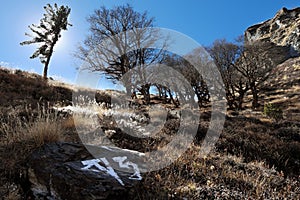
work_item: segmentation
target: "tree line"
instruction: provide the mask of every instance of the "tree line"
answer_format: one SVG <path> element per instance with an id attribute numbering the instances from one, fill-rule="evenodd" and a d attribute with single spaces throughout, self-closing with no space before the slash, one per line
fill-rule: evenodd
<path id="1" fill-rule="evenodd" d="M 173 54 L 164 50 L 170 41 L 165 37 L 160 49 L 151 48 L 154 43 L 162 37 L 157 29 L 147 29 L 154 26 L 154 18 L 149 17 L 147 12 L 137 12 L 128 4 L 109 9 L 105 7 L 96 10 L 89 16 L 87 20 L 90 26 L 90 32 L 78 50 L 75 56 L 88 63 L 86 70 L 101 72 L 108 79 L 114 82 L 123 81 L 127 93 L 130 94 L 137 91 L 143 95 L 146 104 L 150 104 L 150 89 L 155 87 L 159 97 L 165 101 L 169 100 L 178 107 L 179 105 L 178 98 L 191 101 L 197 99 L 198 106 L 203 106 L 205 103 L 210 101 L 210 88 L 201 74 L 184 58 Z M 249 90 L 252 95 L 252 107 L 257 108 L 259 104 L 260 89 L 265 80 L 269 77 L 272 69 L 285 58 L 274 58 L 271 52 L 277 47 L 274 44 L 265 42 L 247 42 L 241 37 L 234 42 L 230 42 L 223 39 L 218 39 L 211 45 L 205 48 L 211 57 L 221 75 L 224 86 L 226 99 L 230 109 L 242 109 L 245 96 Z M 64 6 L 58 7 L 55 3 L 54 7 L 48 4 L 45 8 L 46 12 L 39 26 L 35 25 L 29 26 L 30 30 L 36 34 L 31 41 L 26 41 L 20 44 L 42 43 L 42 44 L 32 56 L 31 58 L 40 57 L 41 61 L 44 65 L 44 76 L 46 79 L 48 67 L 54 46 L 59 38 L 61 30 L 67 30 L 70 8 Z M 179 72 L 188 82 L 191 87 L 178 86 L 176 83 L 172 84 L 173 89 L 161 83 L 150 82 L 159 73 L 164 73 L 167 77 L 169 72 L 152 66 L 166 65 Z M 203 52 L 195 50 L 193 55 L 188 56 L 202 56 Z M 206 62 L 197 64 L 204 66 Z"/>

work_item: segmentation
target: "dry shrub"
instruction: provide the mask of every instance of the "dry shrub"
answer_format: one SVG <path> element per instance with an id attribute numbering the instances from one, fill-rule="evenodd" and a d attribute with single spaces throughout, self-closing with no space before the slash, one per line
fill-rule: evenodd
<path id="1" fill-rule="evenodd" d="M 273 169 L 269 169 L 264 163 L 260 162 L 245 163 L 242 157 L 230 156 L 222 153 L 212 152 L 203 158 L 199 156 L 200 147 L 196 145 L 192 145 L 190 149 L 172 164 L 166 168 L 144 174 L 144 178 L 141 183 L 131 191 L 131 198 L 134 199 L 254 199 L 293 198 L 297 197 L 297 189 L 300 183 L 294 179 L 285 179 L 281 174 Z"/>
<path id="2" fill-rule="evenodd" d="M 264 105 L 264 114 L 269 117 L 275 120 L 276 122 L 282 119 L 283 119 L 283 113 L 282 109 L 281 109 L 278 107 L 270 103 Z"/>
<path id="3" fill-rule="evenodd" d="M 259 161 L 265 161 L 270 166 L 274 166 L 279 171 L 283 171 L 285 175 L 294 176 L 299 176 L 300 158 L 300 145 L 299 141 L 295 140 L 298 137 L 292 137 L 288 138 L 282 136 L 283 126 L 286 126 L 284 123 L 278 124 L 266 123 L 262 123 L 256 120 L 241 117 L 239 118 L 235 118 L 231 121 L 229 120 L 226 122 L 224 130 L 216 146 L 220 152 L 224 151 L 236 155 L 242 155 L 245 159 L 246 162 Z M 287 126 L 286 130 L 292 129 Z M 292 136 L 292 132 L 290 132 L 290 136 Z"/>
<path id="4" fill-rule="evenodd" d="M 30 154 L 34 150 L 46 143 L 54 142 L 58 141 L 63 140 L 64 130 L 61 125 L 60 121 L 56 114 L 42 108 L 40 108 L 37 116 L 34 116 L 28 120 L 20 117 L 17 111 L 9 113 L 9 116 L 6 116 L 2 113 L 1 119 L 5 119 L 0 125 L 0 138 L 1 136 L 0 145 L 1 171 L 1 175 L 5 175 L 10 178 L 14 178 L 19 175 L 20 168 L 24 163 L 26 159 Z"/>
<path id="5" fill-rule="evenodd" d="M 75 125 L 73 117 L 69 116 L 71 117 L 68 117 L 62 120 L 61 126 L 65 129 L 71 129 L 75 128 Z"/>

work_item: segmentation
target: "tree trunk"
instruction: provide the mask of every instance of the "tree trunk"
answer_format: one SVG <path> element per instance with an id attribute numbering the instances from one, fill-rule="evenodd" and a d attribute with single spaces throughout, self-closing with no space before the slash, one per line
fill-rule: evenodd
<path id="1" fill-rule="evenodd" d="M 144 98 L 147 105 L 151 104 L 150 103 L 150 85 L 146 84 L 148 85 L 145 85 L 144 90 Z"/>
<path id="2" fill-rule="evenodd" d="M 53 43 L 50 48 L 50 50 L 46 60 L 43 72 L 43 77 L 46 81 L 47 78 L 48 70 L 48 68 L 53 51 L 54 45 Z"/>
<path id="3" fill-rule="evenodd" d="M 166 89 L 162 88 L 162 97 L 163 103 L 167 103 L 167 93 Z"/>
<path id="4" fill-rule="evenodd" d="M 46 62 L 44 68 L 43 73 L 43 77 L 46 81 L 47 78 L 47 75 L 49 62 Z"/>
<path id="5" fill-rule="evenodd" d="M 58 34 L 55 34 L 55 36 L 51 45 L 50 48 L 49 52 L 47 56 L 43 72 L 43 78 L 46 80 L 47 79 L 48 69 L 50 61 L 51 58 L 53 53 L 54 47 L 56 43 L 58 40 Z"/>
<path id="6" fill-rule="evenodd" d="M 251 87 L 251 91 L 253 98 L 252 103 L 252 107 L 253 109 L 258 108 L 259 104 L 258 103 L 258 91 L 255 84 L 254 83 Z"/>
<path id="7" fill-rule="evenodd" d="M 229 110 L 233 110 L 234 108 L 234 103 L 235 99 L 233 95 L 227 91 L 226 94 L 227 105 L 229 106 Z"/>
<path id="8" fill-rule="evenodd" d="M 243 106 L 243 101 L 245 92 L 244 94 L 244 92 L 240 92 L 239 94 L 238 101 L 238 109 L 241 110 L 242 110 Z"/>
<path id="9" fill-rule="evenodd" d="M 146 105 L 150 104 L 150 86 L 151 85 L 147 84 L 140 87 L 142 88 L 139 90 L 142 95 L 143 95 L 145 102 Z"/>
<path id="10" fill-rule="evenodd" d="M 170 90 L 168 88 L 168 91 L 171 101 L 175 106 L 177 109 L 179 107 L 179 103 L 178 102 L 174 100 L 173 96 Z"/>
<path id="11" fill-rule="evenodd" d="M 157 90 L 158 90 L 158 94 L 159 98 L 162 98 L 162 88 L 160 86 L 156 86 Z"/>
<path id="12" fill-rule="evenodd" d="M 247 84 L 243 87 L 243 83 L 240 79 L 238 86 L 238 95 L 239 93 L 238 100 L 238 110 L 242 110 L 243 106 L 243 102 L 245 95 L 249 88 Z"/>

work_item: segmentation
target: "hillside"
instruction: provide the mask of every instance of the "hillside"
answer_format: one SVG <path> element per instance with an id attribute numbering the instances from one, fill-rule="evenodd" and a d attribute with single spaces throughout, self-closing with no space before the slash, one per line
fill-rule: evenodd
<path id="1" fill-rule="evenodd" d="M 146 105 L 140 95 L 135 99 L 127 98 L 119 91 L 101 91 L 69 85 L 53 80 L 45 81 L 41 76 L 19 70 L 0 69 L 0 198 L 5 199 L 142 199 L 299 199 L 300 181 L 300 57 L 296 57 L 300 46 L 298 25 L 300 16 L 300 9 L 282 9 L 270 20 L 248 28 L 245 33 L 246 39 L 250 41 L 272 42 L 276 46 L 273 56 L 283 54 L 281 63 L 274 67 L 267 80 L 260 85 L 259 98 L 260 108 L 254 110 L 250 109 L 251 95 L 246 96 L 245 109 L 217 113 L 216 122 L 222 123 L 221 117 L 226 119 L 220 135 L 209 154 L 202 156 L 202 146 L 208 131 L 215 124 L 211 122 L 213 117 L 210 102 L 201 108 L 191 109 L 186 112 L 155 95 L 151 95 L 151 105 Z M 274 106 L 284 117 L 276 119 L 266 116 L 263 112 L 266 104 Z M 157 165 L 172 160 L 170 164 L 151 171 L 144 170 L 154 161 Z M 176 152 L 185 149 L 179 158 L 174 159 Z M 190 145 L 185 142 L 191 137 L 191 132 L 195 132 Z M 151 159 L 145 155 L 150 152 L 157 152 Z M 163 155 L 163 162 L 156 162 L 155 158 Z M 75 105 L 73 98 L 77 91 L 79 95 Z M 186 132 L 177 138 L 180 128 Z M 183 114 L 189 119 L 183 122 Z"/>
<path id="2" fill-rule="evenodd" d="M 258 42 L 271 44 L 272 48 L 268 49 L 269 53 L 271 54 L 274 61 L 279 64 L 273 68 L 267 80 L 262 84 L 261 89 L 260 104 L 265 105 L 269 103 L 282 110 L 283 112 L 283 116 L 286 120 L 299 121 L 299 110 L 300 106 L 299 101 L 300 88 L 299 90 L 300 76 L 300 61 L 299 56 L 300 48 L 300 42 L 299 38 L 300 32 L 299 25 L 300 27 L 300 8 L 289 9 L 283 8 L 277 12 L 273 18 L 247 28 L 244 34 L 246 42 L 252 43 L 253 42 Z M 263 108 L 259 109 L 262 111 Z"/>
<path id="3" fill-rule="evenodd" d="M 300 96 L 300 57 L 295 58 L 291 58 L 274 68 L 269 79 L 265 83 L 263 87 L 262 91 L 264 103 L 271 103 L 282 109 L 285 119 L 293 121 L 298 122 L 300 121 L 300 100 L 299 102 Z"/>
<path id="4" fill-rule="evenodd" d="M 299 116 L 298 86 L 299 80 L 299 58 L 293 58 L 276 67 L 272 75 L 265 85 L 264 100 L 281 106 L 285 114 L 285 119 L 279 123 L 268 120 L 261 114 L 252 114 L 240 112 L 238 116 L 227 115 L 224 129 L 214 151 L 206 158 L 196 158 L 202 140 L 207 130 L 210 118 L 209 110 L 203 111 L 197 135 L 191 148 L 178 160 L 170 166 L 155 172 L 143 173 L 143 180 L 132 188 L 124 191 L 129 199 L 137 199 L 135 194 L 139 193 L 140 198 L 158 197 L 169 198 L 172 194 L 174 199 L 181 198 L 211 198 L 217 195 L 223 198 L 248 199 L 261 197 L 270 198 L 279 196 L 291 198 L 295 198 L 296 192 L 299 187 L 298 181 L 300 162 L 300 131 Z M 0 146 L 1 166 L 7 166 L 1 169 L 2 175 L 0 191 L 2 196 L 9 195 L 17 197 L 24 196 L 24 178 L 16 178 L 31 152 L 45 144 L 50 144 L 54 141 L 69 142 L 76 144 L 81 144 L 82 137 L 78 138 L 78 134 L 71 116 L 60 118 L 55 117 L 51 122 L 46 116 L 47 127 L 44 127 L 44 118 L 37 118 L 35 122 L 27 128 L 17 125 L 10 128 L 0 129 L 1 137 L 7 137 Z M 70 103 L 72 91 L 70 86 L 66 87 L 53 81 L 49 87 L 39 76 L 20 71 L 12 72 L 6 69 L 1 69 L 1 93 L 3 98 L 0 105 L 1 116 L 14 116 L 8 113 L 20 112 L 29 116 L 31 111 L 25 108 L 29 105 L 40 105 L 44 103 L 49 106 L 56 105 L 64 106 Z M 106 110 L 99 111 L 104 119 L 102 126 L 108 134 L 109 139 L 120 148 L 131 149 L 143 152 L 150 148 L 154 150 L 165 143 L 172 134 L 178 123 L 177 119 L 173 117 L 167 121 L 161 133 L 151 140 L 139 140 L 125 134 L 113 125 L 109 118 L 105 117 Z M 5 134 L 21 131 L 25 134 L 15 138 Z M 34 144 L 30 138 L 38 136 L 38 143 Z M 140 111 L 132 116 L 139 117 L 145 111 Z M 18 118 L 13 117 L 13 123 L 18 123 Z M 52 136 L 43 135 L 39 135 L 45 131 Z M 16 181 L 8 181 L 5 177 L 9 178 Z M 26 135 L 28 129 L 28 133 L 33 135 Z M 44 176 L 36 174 L 42 178 Z"/>
<path id="5" fill-rule="evenodd" d="M 1 107 L 14 107 L 24 105 L 29 105 L 36 107 L 37 103 L 44 104 L 51 103 L 52 105 L 58 102 L 67 102 L 72 100 L 72 92 L 69 88 L 60 86 L 50 86 L 45 82 L 41 76 L 36 74 L 24 72 L 20 70 L 12 70 L 0 67 L 0 92 L 1 96 L 0 103 Z"/>

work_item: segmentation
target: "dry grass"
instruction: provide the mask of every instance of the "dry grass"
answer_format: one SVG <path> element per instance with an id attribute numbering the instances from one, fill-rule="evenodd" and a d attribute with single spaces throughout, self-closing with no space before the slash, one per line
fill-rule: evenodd
<path id="1" fill-rule="evenodd" d="M 56 141 L 62 136 L 63 130 L 61 126 L 60 120 L 57 114 L 52 112 L 51 110 L 47 110 L 44 106 L 42 107 L 38 106 L 37 113 L 31 113 L 31 110 L 26 110 L 28 116 L 32 115 L 32 118 L 28 119 L 19 116 L 18 111 L 12 108 L 8 116 L 2 117 L 2 119 L 6 119 L 0 124 L 0 129 L 2 136 L 7 143 L 20 142 L 20 141 L 33 140 L 37 144 L 41 145 L 46 142 Z"/>
<path id="2" fill-rule="evenodd" d="M 195 142 L 192 147 L 171 165 L 160 170 L 144 174 L 142 182 L 130 191 L 130 199 L 298 199 L 300 185 L 299 181 L 300 143 L 300 126 L 298 120 L 292 121 L 288 119 L 275 123 L 263 116 L 261 112 L 245 111 L 236 116 L 227 117 L 224 129 L 214 151 L 204 158 L 199 157 L 199 150 L 202 140 L 206 133 L 210 118 L 210 113 L 205 111 L 201 116 L 200 124 Z M 95 104 L 90 105 L 89 109 L 98 112 L 96 121 L 87 120 L 87 116 L 80 114 L 61 118 L 47 108 L 56 103 L 71 99 L 72 92 L 61 84 L 49 86 L 38 77 L 23 75 L 20 71 L 13 73 L 0 69 L 0 94 L 2 98 L 0 102 L 0 196 L 5 199 L 22 199 L 19 179 L 27 157 L 32 152 L 44 144 L 61 140 L 79 142 L 83 138 L 78 138 L 78 129 L 82 128 L 82 132 L 86 133 L 87 139 L 99 138 L 95 124 L 103 130 L 109 140 L 119 147 L 142 151 L 142 152 L 153 151 L 165 146 L 174 136 L 180 124 L 179 120 L 168 115 L 163 127 L 155 137 L 143 139 L 129 136 L 116 126 L 116 122 L 113 118 L 105 116 L 107 110 Z M 150 111 L 146 109 L 150 117 L 150 122 L 156 123 L 165 118 L 165 113 L 160 110 Z M 286 111 L 294 113 L 300 109 L 295 95 L 288 99 L 292 104 L 287 107 Z M 49 101 L 51 105 L 43 107 L 36 106 L 38 102 Z M 99 93 L 99 101 L 107 102 L 107 96 Z M 297 94 L 299 87 L 293 86 L 294 91 L 289 90 L 290 93 Z M 118 110 L 120 116 L 128 111 Z M 143 110 L 133 114 L 143 115 Z M 24 109 L 23 104 L 32 105 Z M 90 93 L 95 91 L 86 91 Z M 86 132 L 95 129 L 95 131 Z"/>
<path id="3" fill-rule="evenodd" d="M 274 166 L 277 171 L 283 171 L 286 176 L 299 176 L 300 158 L 300 137 L 299 133 L 300 129 L 300 124 L 286 121 L 276 122 L 263 122 L 255 118 L 248 118 L 242 116 L 234 118 L 231 118 L 226 121 L 224 130 L 216 146 L 220 152 L 227 152 L 236 155 L 242 155 L 245 159 L 246 162 L 263 161 L 270 166 Z"/>
<path id="4" fill-rule="evenodd" d="M 222 153 L 212 152 L 205 158 L 199 157 L 199 146 L 193 145 L 187 152 L 171 165 L 161 170 L 145 174 L 142 184 L 132 190 L 132 198 L 135 199 L 262 199 L 287 198 L 292 199 L 297 197 L 297 187 L 299 190 L 299 182 L 295 179 L 285 179 L 281 173 L 277 172 L 273 169 L 269 169 L 263 162 L 256 162 L 248 163 L 244 162 L 242 157 L 231 156 Z"/>
<path id="5" fill-rule="evenodd" d="M 13 197 L 18 193 L 18 189 L 14 189 L 17 187 L 10 188 L 12 184 L 22 176 L 22 168 L 26 161 L 26 159 L 32 152 L 46 143 L 60 141 L 64 140 L 64 130 L 59 119 L 55 113 L 52 113 L 40 106 L 38 110 L 38 115 L 31 115 L 34 113 L 27 113 L 32 116 L 29 120 L 19 115 L 20 113 L 12 108 L 10 113 L 1 113 L 0 136 L 0 158 L 1 166 L 0 164 L 1 171 L 0 176 L 5 180 L 1 180 L 1 184 L 4 187 L 0 187 L 0 195 L 9 199 L 14 199 Z"/>
<path id="6" fill-rule="evenodd" d="M 272 124 L 265 124 L 256 119 L 251 119 L 243 117 L 238 117 L 227 120 L 225 129 L 221 139 L 218 144 L 219 151 L 212 152 L 204 158 L 199 157 L 200 146 L 195 144 L 185 153 L 171 165 L 158 171 L 151 172 L 144 174 L 142 182 L 129 191 L 130 199 L 211 199 L 215 198 L 224 199 L 268 199 L 280 198 L 295 199 L 300 185 L 296 175 L 291 178 L 285 177 L 286 173 L 271 167 L 269 158 L 278 159 L 279 164 L 285 162 L 285 158 L 276 157 L 276 154 L 293 156 L 287 148 L 294 139 L 287 138 L 286 142 L 280 141 L 291 134 L 282 135 L 285 131 L 296 135 L 299 127 L 286 124 L 282 124 L 282 127 L 278 129 L 278 132 L 272 132 L 277 127 L 272 127 Z M 4 139 L 1 146 L 4 145 L 7 156 L 2 160 L 8 168 L 5 169 L 7 174 L 18 173 L 18 169 L 22 165 L 21 161 L 33 150 L 45 143 L 62 139 L 65 130 L 69 130 L 74 128 L 74 119 L 70 117 L 61 120 L 45 110 L 39 115 L 35 116 L 35 120 L 23 121 L 16 115 L 12 115 L 1 127 L 1 135 Z M 110 139 L 118 146 L 133 149 L 140 145 L 140 149 L 147 150 L 145 147 L 151 148 L 149 143 L 145 141 L 138 141 L 133 138 L 125 137 L 123 133 L 116 129 L 116 134 Z M 169 119 L 165 128 L 169 131 L 173 130 L 177 123 Z M 8 187 L 7 198 L 18 195 L 18 191 Z M 89 126 L 85 117 L 78 121 L 83 126 Z M 151 114 L 158 117 L 162 115 L 160 112 Z M 293 164 L 288 161 L 287 161 L 288 166 Z M 293 143 L 298 146 L 297 140 Z M 243 126 L 243 130 L 239 129 Z"/>

